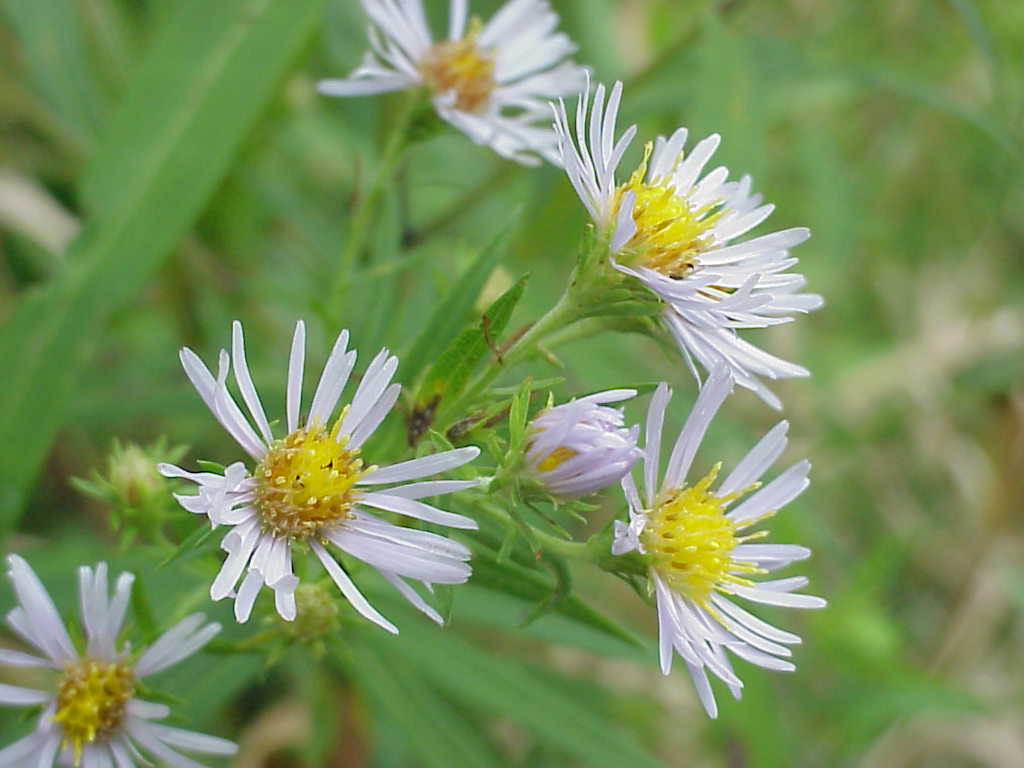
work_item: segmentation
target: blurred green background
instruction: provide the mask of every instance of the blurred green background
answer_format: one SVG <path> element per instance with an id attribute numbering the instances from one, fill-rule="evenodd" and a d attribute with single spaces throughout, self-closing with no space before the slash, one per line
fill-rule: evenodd
<path id="1" fill-rule="evenodd" d="M 807 319 L 758 335 L 767 348 L 811 367 L 815 378 L 779 385 L 793 437 L 787 457 L 814 463 L 811 489 L 772 522 L 773 540 L 808 544 L 816 555 L 800 568 L 831 607 L 815 614 L 765 613 L 803 636 L 795 674 L 778 675 L 738 663 L 747 687 L 740 703 L 719 689 L 720 720 L 706 720 L 683 671 L 664 679 L 655 667 L 653 610 L 607 573 L 575 571 L 575 594 L 645 639 L 640 650 L 563 615 L 547 615 L 519 632 L 531 602 L 475 584 L 455 592 L 452 628 L 442 636 L 380 597 L 383 608 L 403 618 L 401 640 L 391 642 L 354 623 L 333 641 L 343 674 L 322 677 L 306 654 L 293 648 L 273 667 L 259 655 L 205 655 L 165 682 L 182 700 L 180 723 L 240 739 L 239 766 L 1013 766 L 1024 765 L 1024 579 L 1021 512 L 1024 495 L 1024 183 L 1024 3 L 1001 0 L 792 0 L 712 3 L 677 0 L 553 0 L 597 80 L 626 82 L 621 128 L 637 121 L 643 138 L 686 124 L 696 136 L 718 131 L 725 139 L 716 157 L 778 205 L 770 227 L 809 225 L 815 236 L 795 254 L 826 308 Z M 4 376 L 0 486 L 3 549 L 22 551 L 69 608 L 74 566 L 101 558 L 141 571 L 152 612 L 227 611 L 203 599 L 211 565 L 194 559 L 160 570 L 144 548 L 114 553 L 107 506 L 75 491 L 68 479 L 104 469 L 113 439 L 189 446 L 185 462 L 236 455 L 177 367 L 176 349 L 186 343 L 211 361 L 236 317 L 245 322 L 254 374 L 270 410 L 281 409 L 288 339 L 296 317 L 311 323 L 311 365 L 322 361 L 335 331 L 320 322 L 354 192 L 371 178 L 395 98 L 330 100 L 315 95 L 316 79 L 348 73 L 366 46 L 355 0 L 0 0 L 0 368 Z M 483 293 L 491 298 L 527 271 L 532 275 L 512 327 L 531 321 L 559 295 L 577 249 L 585 214 L 560 170 L 516 168 L 453 132 L 416 144 L 378 218 L 372 257 L 352 278 L 346 317 L 364 364 L 382 343 L 403 354 L 461 271 L 503 226 L 513 233 Z M 669 380 L 678 391 L 671 415 L 680 426 L 694 387 L 680 361 L 646 338 L 608 334 L 559 351 L 564 370 L 534 366 L 533 375 L 565 375 L 561 396 L 636 381 Z M 779 417 L 741 390 L 713 426 L 700 461 L 734 461 Z M 610 492 L 593 527 L 623 510 L 617 492 Z M 3 742 L 26 726 L 3 710 L 0 731 Z M 448 3 L 426 0 L 438 28 Z M 177 519 L 171 531 L 184 537 L 200 523 Z M 472 9 L 486 18 L 499 3 L 475 0 Z M 642 400 L 626 411 L 640 420 Z"/>

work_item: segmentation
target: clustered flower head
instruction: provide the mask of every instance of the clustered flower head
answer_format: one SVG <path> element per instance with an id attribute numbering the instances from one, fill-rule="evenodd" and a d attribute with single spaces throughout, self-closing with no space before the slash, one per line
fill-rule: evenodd
<path id="1" fill-rule="evenodd" d="M 802 275 L 787 271 L 798 262 L 788 250 L 809 238 L 809 229 L 799 227 L 734 242 L 764 221 L 775 208 L 753 192 L 749 175 L 732 182 L 724 165 L 703 173 L 721 139 L 716 133 L 698 142 L 688 155 L 684 150 L 688 134 L 686 127 L 646 145 L 642 162 L 625 182 L 616 182 L 616 171 L 637 130 L 633 125 L 616 141 L 615 126 L 622 96 L 622 83 L 616 83 L 605 102 L 605 87 L 598 85 L 592 103 L 586 90 L 578 99 L 573 132 L 564 102 L 557 105 L 555 122 L 562 162 L 571 183 L 610 247 L 613 268 L 639 281 L 664 303 L 663 321 L 698 380 L 694 360 L 708 371 L 721 364 L 726 366 L 737 383 L 752 390 L 774 408 L 781 408 L 781 402 L 761 380 L 809 376 L 808 370 L 763 351 L 738 335 L 736 330 L 762 328 L 791 321 L 796 314 L 809 312 L 823 305 L 820 295 L 800 293 L 806 281 Z"/>
<path id="2" fill-rule="evenodd" d="M 181 662 L 205 646 L 222 629 L 217 623 L 205 624 L 202 613 L 189 616 L 163 634 L 151 646 L 140 653 L 119 642 L 134 579 L 131 573 L 120 574 L 110 595 L 107 564 L 79 568 L 80 620 L 85 633 L 83 647 L 76 647 L 51 598 L 27 562 L 17 555 L 8 555 L 8 576 L 19 604 L 6 615 L 7 626 L 34 652 L 0 649 L 0 664 L 12 667 L 50 669 L 58 674 L 55 688 L 44 691 L 0 683 L 0 706 L 43 707 L 34 731 L 0 751 L 0 766 L 34 766 L 48 768 L 55 763 L 126 768 L 151 765 L 154 758 L 176 768 L 194 768 L 199 765 L 177 750 L 213 755 L 233 755 L 237 749 L 231 741 L 159 724 L 171 713 L 168 706 L 138 698 L 136 689 L 143 680 Z"/>
<path id="3" fill-rule="evenodd" d="M 500 155 L 524 164 L 537 164 L 539 156 L 557 163 L 556 136 L 546 124 L 549 114 L 548 99 L 577 93 L 585 82 L 585 70 L 566 59 L 577 48 L 565 34 L 555 32 L 559 19 L 547 0 L 510 0 L 486 23 L 469 14 L 469 0 L 451 0 L 447 37 L 436 41 L 429 28 L 421 0 L 359 0 L 370 21 L 368 35 L 372 47 L 361 64 L 348 78 L 320 81 L 318 89 L 326 95 L 347 97 L 414 88 L 427 88 L 438 115 L 479 144 L 489 146 Z"/>
<path id="4" fill-rule="evenodd" d="M 558 498 L 571 499 L 588 495 L 619 482 L 641 456 L 636 444 L 638 427 L 626 428 L 622 411 L 605 405 L 636 397 L 636 390 L 623 389 L 606 391 L 577 399 L 545 410 L 533 419 L 530 426 L 531 434 L 525 457 L 527 465 L 547 491 Z"/>
<path id="5" fill-rule="evenodd" d="M 221 350 L 216 379 L 191 349 L 181 350 L 181 362 L 192 384 L 215 417 L 255 463 L 250 470 L 240 461 L 227 466 L 224 474 L 188 471 L 169 464 L 160 465 L 162 473 L 197 483 L 197 494 L 176 496 L 185 510 L 206 516 L 214 527 L 224 525 L 232 528 L 220 543 L 227 556 L 209 591 L 212 600 L 234 597 L 236 620 L 246 623 L 263 586 L 273 589 L 277 613 L 288 622 L 296 617 L 295 591 L 300 582 L 292 567 L 292 550 L 295 545 L 307 545 L 357 612 L 392 633 L 398 629 L 372 606 L 324 545 L 328 544 L 372 567 L 413 605 L 439 624 L 443 619 L 405 579 L 419 580 L 426 585 L 463 583 L 470 577 L 469 550 L 462 544 L 430 532 L 396 525 L 368 510 L 372 509 L 454 528 L 475 529 L 478 524 L 470 518 L 438 509 L 419 500 L 473 487 L 474 481 L 442 480 L 408 483 L 462 466 L 480 454 L 476 447 L 466 447 L 382 467 L 365 463 L 361 448 L 394 406 L 402 387 L 392 382 L 399 360 L 384 349 L 370 362 L 350 402 L 339 409 L 338 404 L 356 362 L 356 350 L 347 350 L 349 332 L 339 334 L 325 365 L 305 419 L 300 420 L 305 348 L 305 324 L 296 324 L 289 360 L 286 401 L 286 435 L 275 439 L 247 366 L 242 325 L 234 322 L 231 353 Z M 230 368 L 251 419 L 247 419 L 226 386 Z"/>
<path id="6" fill-rule="evenodd" d="M 797 462 L 762 488 L 760 479 L 786 449 L 788 422 L 779 422 L 720 483 L 721 462 L 714 465 L 704 476 L 690 481 L 689 473 L 707 428 L 734 384 L 727 370 L 720 365 L 705 383 L 689 416 L 677 438 L 663 476 L 659 479 L 662 429 L 671 391 L 666 384 L 659 385 L 647 413 L 642 495 L 629 475 L 621 482 L 629 507 L 629 522 L 616 521 L 613 553 L 620 555 L 635 551 L 645 555 L 657 605 L 661 668 L 668 675 L 675 652 L 684 660 L 708 716 L 717 716 L 717 707 L 707 676 L 708 670 L 721 679 L 737 699 L 743 686 L 732 667 L 725 650 L 755 665 L 781 671 L 793 671 L 789 646 L 801 642 L 799 637 L 770 625 L 733 602 L 735 597 L 758 603 L 798 608 L 821 608 L 826 602 L 820 598 L 795 592 L 808 583 L 803 576 L 760 581 L 754 579 L 811 556 L 808 549 L 798 545 L 760 543 L 768 531 L 757 528 L 808 488 L 809 462 Z"/>

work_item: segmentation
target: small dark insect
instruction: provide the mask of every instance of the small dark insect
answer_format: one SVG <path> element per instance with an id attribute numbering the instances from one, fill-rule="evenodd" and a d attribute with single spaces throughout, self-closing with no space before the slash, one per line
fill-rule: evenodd
<path id="1" fill-rule="evenodd" d="M 437 407 L 440 401 L 440 395 L 435 395 L 424 404 L 416 406 L 408 418 L 407 439 L 409 447 L 414 447 L 423 434 L 429 429 L 433 422 Z"/>

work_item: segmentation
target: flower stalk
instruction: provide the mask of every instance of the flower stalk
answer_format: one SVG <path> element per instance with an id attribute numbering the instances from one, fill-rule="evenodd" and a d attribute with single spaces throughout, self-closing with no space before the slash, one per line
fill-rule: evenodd
<path id="1" fill-rule="evenodd" d="M 359 255 L 364 248 L 384 190 L 392 183 L 404 151 L 410 144 L 410 130 L 421 94 L 415 91 L 409 91 L 401 98 L 391 121 L 391 127 L 376 165 L 376 173 L 364 193 L 356 196 L 343 248 L 335 272 L 331 294 L 330 311 L 332 324 L 342 324 L 348 291 Z"/>

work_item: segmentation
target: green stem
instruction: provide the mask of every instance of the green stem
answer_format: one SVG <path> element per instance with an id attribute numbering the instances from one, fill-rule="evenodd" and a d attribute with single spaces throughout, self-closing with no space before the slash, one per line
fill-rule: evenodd
<path id="1" fill-rule="evenodd" d="M 391 128 L 378 161 L 375 175 L 368 189 L 356 199 L 350 219 L 343 249 L 334 275 L 330 306 L 332 320 L 336 323 L 342 322 L 347 293 L 357 259 L 364 247 L 383 191 L 391 183 L 396 168 L 407 144 L 407 132 L 421 95 L 416 91 L 410 91 L 401 102 L 391 122 Z"/>
<path id="2" fill-rule="evenodd" d="M 445 409 L 445 416 L 441 421 L 447 427 L 452 418 L 461 418 L 466 407 L 470 403 L 505 370 L 526 359 L 535 351 L 538 344 L 548 335 L 557 330 L 573 323 L 579 318 L 578 305 L 572 295 L 571 285 L 554 306 L 536 322 L 502 354 L 500 360 L 495 355 L 461 395 Z"/>
<path id="3" fill-rule="evenodd" d="M 531 538 L 542 548 L 548 552 L 569 559 L 593 562 L 593 557 L 586 542 L 569 541 L 536 529 L 531 526 L 530 533 Z M 509 527 L 518 527 L 512 515 L 496 503 L 482 503 L 478 507 L 485 512 L 493 519 Z"/>
<path id="4" fill-rule="evenodd" d="M 555 334 L 560 334 L 587 317 L 588 310 L 595 301 L 600 301 L 603 290 L 607 287 L 605 268 L 607 260 L 607 240 L 596 238 L 574 269 L 567 287 L 556 303 L 524 333 L 509 346 L 500 356 L 493 355 L 487 364 L 463 393 L 444 410 L 444 416 L 438 421 L 446 425 L 454 418 L 460 418 L 467 405 L 482 393 L 503 371 L 520 363 L 536 353 L 542 342 Z"/>

